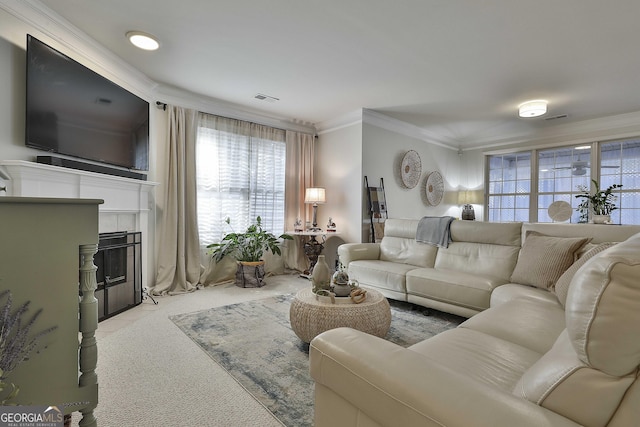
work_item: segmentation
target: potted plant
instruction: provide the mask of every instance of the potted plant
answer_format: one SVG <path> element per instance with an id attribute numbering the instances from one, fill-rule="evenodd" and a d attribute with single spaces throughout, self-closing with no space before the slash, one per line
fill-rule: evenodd
<path id="1" fill-rule="evenodd" d="M 587 222 L 590 212 L 593 216 L 592 219 L 594 223 L 602 223 L 607 224 L 611 222 L 610 213 L 618 208 L 614 202 L 618 198 L 612 191 L 623 186 L 620 184 L 613 184 L 605 190 L 601 190 L 597 181 L 593 178 L 592 181 L 595 190 L 592 194 L 586 186 L 577 186 L 582 193 L 575 196 L 577 198 L 583 199 L 576 209 L 580 214 L 580 222 Z"/>
<path id="2" fill-rule="evenodd" d="M 17 366 L 28 360 L 32 352 L 38 352 L 43 349 L 40 345 L 39 340 L 57 328 L 57 326 L 50 327 L 30 336 L 31 329 L 44 309 L 39 309 L 28 320 L 25 313 L 29 310 L 30 300 L 24 303 L 14 310 L 11 290 L 5 290 L 0 293 L 0 300 L 6 299 L 0 310 L 0 405 L 14 405 L 13 401 L 19 392 L 19 387 L 9 381 L 8 377 Z"/>
<path id="3" fill-rule="evenodd" d="M 260 215 L 254 223 L 250 225 L 245 232 L 241 233 L 232 232 L 225 235 L 221 242 L 208 245 L 212 259 L 218 262 L 228 256 L 234 258 L 238 263 L 235 277 L 237 286 L 244 287 L 263 287 L 264 269 L 264 260 L 262 259 L 264 252 L 269 251 L 273 254 L 281 255 L 280 239 L 292 240 L 294 238 L 287 234 L 283 234 L 278 237 L 262 228 Z M 230 225 L 230 218 L 226 217 L 225 222 Z"/>

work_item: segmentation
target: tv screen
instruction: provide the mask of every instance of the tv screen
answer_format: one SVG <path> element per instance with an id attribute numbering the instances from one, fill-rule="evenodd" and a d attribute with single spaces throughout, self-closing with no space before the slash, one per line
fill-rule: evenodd
<path id="1" fill-rule="evenodd" d="M 149 103 L 40 41 L 31 35 L 27 35 L 27 55 L 26 146 L 33 148 L 136 170 L 148 171 L 149 124 Z"/>

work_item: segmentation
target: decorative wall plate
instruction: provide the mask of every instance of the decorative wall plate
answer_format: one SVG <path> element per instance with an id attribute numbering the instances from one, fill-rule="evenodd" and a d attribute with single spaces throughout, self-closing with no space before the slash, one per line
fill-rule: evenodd
<path id="1" fill-rule="evenodd" d="M 401 178 L 404 185 L 408 188 L 414 188 L 419 182 L 422 170 L 421 167 L 421 160 L 419 155 L 415 150 L 410 150 L 404 155 L 401 166 Z"/>
<path id="2" fill-rule="evenodd" d="M 426 197 L 429 204 L 433 206 L 436 206 L 441 203 L 444 193 L 444 182 L 442 176 L 438 171 L 434 171 L 429 174 L 426 181 L 425 188 Z"/>
<path id="3" fill-rule="evenodd" d="M 555 201 L 549 205 L 548 210 L 548 214 L 551 219 L 556 222 L 561 222 L 570 219 L 573 212 L 571 206 L 568 202 L 564 201 Z"/>

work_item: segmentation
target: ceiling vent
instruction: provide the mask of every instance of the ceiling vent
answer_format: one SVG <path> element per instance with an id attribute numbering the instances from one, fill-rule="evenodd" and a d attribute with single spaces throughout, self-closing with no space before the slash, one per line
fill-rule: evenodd
<path id="1" fill-rule="evenodd" d="M 273 103 L 274 102 L 279 101 L 279 98 L 259 93 L 255 95 L 254 98 L 259 100 Z"/>
<path id="2" fill-rule="evenodd" d="M 544 120 L 549 121 L 559 119 L 567 118 L 569 116 L 566 114 L 561 114 L 559 115 L 553 116 L 545 118 Z"/>

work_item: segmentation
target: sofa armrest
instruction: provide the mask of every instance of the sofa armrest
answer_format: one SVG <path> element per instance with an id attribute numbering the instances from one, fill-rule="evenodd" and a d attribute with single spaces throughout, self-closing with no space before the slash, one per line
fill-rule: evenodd
<path id="1" fill-rule="evenodd" d="M 528 401 L 484 384 L 469 379 L 425 356 L 379 338 L 348 328 L 337 328 L 319 335 L 310 344 L 310 374 L 323 391 L 330 390 L 350 405 L 380 426 L 485 426 L 489 427 L 502 426 L 536 427 L 547 426 L 579 426 L 571 420 Z M 323 406 L 324 399 L 316 402 L 316 427 L 324 427 L 341 420 L 333 419 L 330 413 L 332 408 Z"/>
<path id="2" fill-rule="evenodd" d="M 339 260 L 345 268 L 348 267 L 349 263 L 353 261 L 362 259 L 375 260 L 379 259 L 380 253 L 380 243 L 347 243 L 339 246 L 338 249 Z"/>

